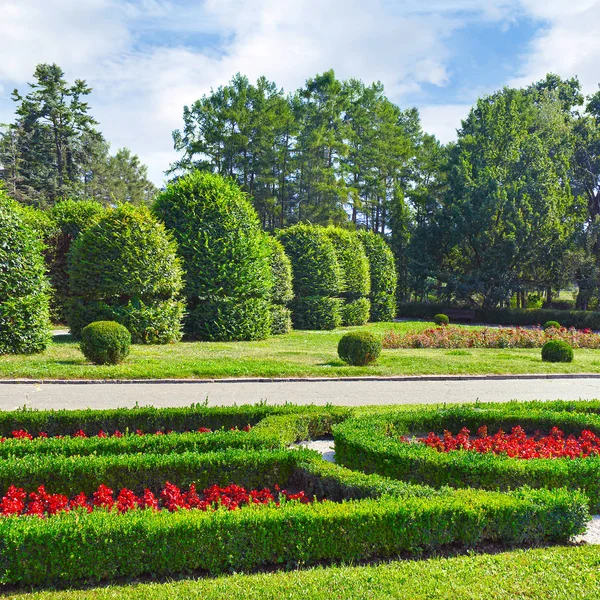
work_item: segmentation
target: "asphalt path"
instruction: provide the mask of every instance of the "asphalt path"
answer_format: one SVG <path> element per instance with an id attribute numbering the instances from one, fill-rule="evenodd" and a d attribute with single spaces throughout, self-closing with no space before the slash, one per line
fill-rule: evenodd
<path id="1" fill-rule="evenodd" d="M 600 377 L 539 378 L 529 377 L 502 378 L 485 376 L 476 378 L 448 377 L 430 377 L 389 380 L 366 379 L 358 380 L 230 381 L 135 382 L 29 383 L 16 383 L 0 382 L 0 411 L 25 407 L 39 409 L 114 408 L 138 405 L 171 406 L 186 406 L 207 401 L 210 406 L 256 403 L 262 401 L 274 404 L 286 403 L 325 405 L 384 405 L 426 403 L 451 403 L 480 401 L 537 400 L 565 399 L 571 400 L 600 398 Z"/>

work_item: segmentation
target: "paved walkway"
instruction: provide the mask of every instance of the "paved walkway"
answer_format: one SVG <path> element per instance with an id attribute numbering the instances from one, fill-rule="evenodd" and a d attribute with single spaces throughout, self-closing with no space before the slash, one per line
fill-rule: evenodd
<path id="1" fill-rule="evenodd" d="M 439 379 L 427 378 L 390 381 L 381 380 L 289 381 L 230 382 L 226 381 L 166 383 L 75 383 L 68 384 L 52 383 L 0 383 L 0 410 L 8 410 L 25 406 L 38 409 L 130 407 L 136 404 L 160 406 L 188 406 L 208 399 L 209 405 L 225 405 L 255 403 L 264 400 L 274 404 L 289 402 L 301 404 L 333 404 L 340 405 L 428 403 L 488 401 L 568 399 L 572 400 L 600 398 L 600 378 L 586 378 L 502 379 L 481 377 L 474 379 Z"/>

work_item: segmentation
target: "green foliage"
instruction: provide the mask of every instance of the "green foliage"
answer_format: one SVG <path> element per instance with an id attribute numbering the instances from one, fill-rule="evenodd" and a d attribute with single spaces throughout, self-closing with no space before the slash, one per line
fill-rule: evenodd
<path id="1" fill-rule="evenodd" d="M 21 218 L 18 205 L 7 198 L 0 189 L 0 354 L 26 354 L 44 351 L 50 341 L 49 320 L 49 297 L 41 242 L 35 232 L 26 225 Z"/>
<path id="2" fill-rule="evenodd" d="M 334 428 L 336 462 L 349 468 L 415 483 L 439 487 L 448 485 L 458 488 L 480 488 L 492 490 L 508 490 L 523 486 L 555 489 L 559 487 L 584 491 L 593 513 L 600 507 L 600 457 L 594 456 L 582 459 L 559 458 L 527 460 L 489 453 L 480 453 L 468 451 L 440 452 L 423 444 L 401 441 L 400 436 L 424 435 L 431 430 L 440 434 L 446 429 L 455 433 L 466 427 L 473 432 L 485 424 L 491 433 L 499 429 L 507 431 L 518 425 L 531 435 L 536 431 L 549 432 L 554 425 L 568 434 L 580 435 L 584 428 L 600 434 L 600 418 L 595 414 L 559 412 L 538 404 L 534 407 L 513 403 L 490 407 L 472 406 L 438 409 L 422 408 L 348 420 Z"/>
<path id="3" fill-rule="evenodd" d="M 360 326 L 364 325 L 368 322 L 370 314 L 371 305 L 368 298 L 363 297 L 355 300 L 349 301 L 342 305 L 341 310 L 341 320 L 343 325 L 348 326 Z"/>
<path id="4" fill-rule="evenodd" d="M 542 360 L 548 362 L 572 362 L 574 356 L 573 349 L 570 344 L 562 340 L 552 340 L 545 343 L 542 349 L 541 356 L 542 354 Z"/>
<path id="5" fill-rule="evenodd" d="M 181 262 L 176 253 L 176 244 L 163 225 L 154 219 L 147 208 L 124 204 L 115 209 L 107 211 L 96 224 L 81 233 L 73 243 L 69 257 L 69 285 L 74 298 L 70 303 L 69 322 L 73 336 L 77 339 L 83 327 L 93 321 L 101 319 L 117 321 L 129 327 L 135 343 L 168 343 L 181 338 L 180 325 L 184 305 L 176 298 L 183 284 Z"/>
<path id="6" fill-rule="evenodd" d="M 291 262 L 286 254 L 282 244 L 279 240 L 269 235 L 265 237 L 270 250 L 270 263 L 273 274 L 273 288 L 271 294 L 272 303 L 279 305 L 285 305 L 291 301 L 294 297 L 292 277 L 292 267 Z"/>
<path id="7" fill-rule="evenodd" d="M 217 340 L 260 339 L 268 336 L 271 317 L 269 306 L 273 280 L 270 263 L 270 246 L 261 232 L 255 212 L 245 195 L 235 183 L 213 174 L 195 171 L 170 184 L 157 198 L 154 208 L 156 213 L 173 232 L 178 242 L 186 273 L 186 282 L 184 290 L 190 309 L 185 325 L 186 335 L 192 338 Z"/>
<path id="8" fill-rule="evenodd" d="M 343 229 L 339 227 L 327 227 L 326 232 L 333 245 L 342 275 L 342 291 L 343 297 L 352 300 L 369 294 L 371 287 L 369 264 L 364 248 L 361 243 L 356 232 Z"/>
<path id="9" fill-rule="evenodd" d="M 297 297 L 291 302 L 292 318 L 293 325 L 295 329 L 306 330 L 332 330 L 341 325 L 341 314 L 343 303 L 342 298 L 334 298 L 323 296 L 309 296 L 305 297 Z"/>
<path id="10" fill-rule="evenodd" d="M 544 331 L 545 331 L 552 328 L 560 329 L 561 326 L 559 322 L 550 320 L 545 322 L 543 326 Z"/>
<path id="11" fill-rule="evenodd" d="M 87 359 L 95 364 L 117 364 L 123 361 L 129 353 L 131 341 L 131 335 L 127 328 L 120 324 L 113 321 L 97 321 L 89 324 L 81 330 L 81 342 L 80 347 L 82 352 Z"/>
<path id="12" fill-rule="evenodd" d="M 271 314 L 272 318 L 271 327 L 271 335 L 280 335 L 288 333 L 292 330 L 292 323 L 291 310 L 285 306 L 277 304 L 273 304 L 271 307 Z"/>
<path id="13" fill-rule="evenodd" d="M 375 361 L 381 353 L 382 347 L 381 340 L 369 332 L 363 331 L 359 331 L 346 334 L 340 339 L 338 346 L 338 356 L 345 362 L 351 365 L 363 366 Z"/>
<path id="14" fill-rule="evenodd" d="M 436 314 L 433 318 L 434 323 L 439 326 L 444 325 L 448 325 L 450 321 L 448 316 L 442 313 L 438 314 Z"/>
<path id="15" fill-rule="evenodd" d="M 370 295 L 371 307 L 371 320 L 375 322 L 382 321 L 391 321 L 396 313 L 396 299 L 397 275 L 392 252 L 382 236 L 366 230 L 360 230 L 359 235 L 367 256 L 370 267 L 371 289 Z"/>

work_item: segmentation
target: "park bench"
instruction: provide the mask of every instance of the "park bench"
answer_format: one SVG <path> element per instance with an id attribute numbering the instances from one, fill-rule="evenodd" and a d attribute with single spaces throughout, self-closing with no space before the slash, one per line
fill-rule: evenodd
<path id="1" fill-rule="evenodd" d="M 472 322 L 475 318 L 475 311 L 467 309 L 447 309 L 444 314 L 448 316 L 451 321 L 467 321 Z"/>

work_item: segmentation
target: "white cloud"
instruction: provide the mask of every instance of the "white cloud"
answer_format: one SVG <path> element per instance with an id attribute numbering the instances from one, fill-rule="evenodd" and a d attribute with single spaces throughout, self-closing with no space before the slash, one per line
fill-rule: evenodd
<path id="1" fill-rule="evenodd" d="M 456 130 L 461 127 L 461 121 L 466 118 L 471 108 L 471 104 L 448 104 L 446 105 L 437 105 L 423 106 L 419 108 L 423 129 L 428 132 L 434 134 L 443 144 L 457 139 Z"/>

